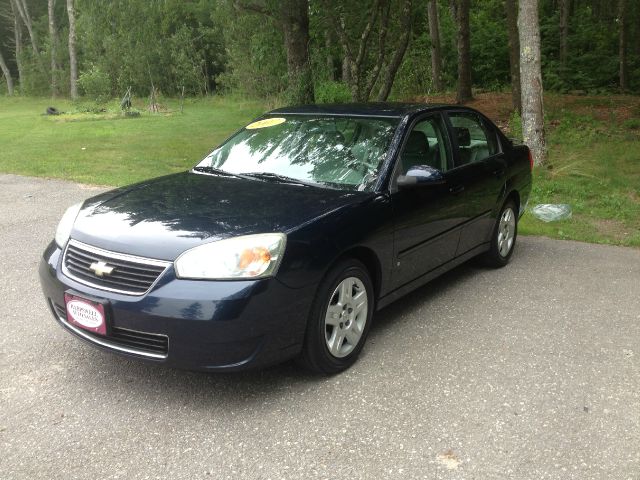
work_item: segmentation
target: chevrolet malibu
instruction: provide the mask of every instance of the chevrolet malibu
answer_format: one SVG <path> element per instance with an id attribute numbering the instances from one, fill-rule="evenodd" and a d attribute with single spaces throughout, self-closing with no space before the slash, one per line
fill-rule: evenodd
<path id="1" fill-rule="evenodd" d="M 84 341 L 111 352 L 183 368 L 210 371 L 228 371 L 265 366 L 295 357 L 310 370 L 329 374 L 344 370 L 355 362 L 365 343 L 374 312 L 450 269 L 476 256 L 493 268 L 507 265 L 514 251 L 518 220 L 524 211 L 531 187 L 531 156 L 528 148 L 508 140 L 492 122 L 475 110 L 457 106 L 396 104 L 348 104 L 342 105 L 294 107 L 272 111 L 241 129 L 187 172 L 165 176 L 104 193 L 69 208 L 60 221 L 54 240 L 45 250 L 39 271 L 44 296 L 55 318 L 63 328 Z"/>

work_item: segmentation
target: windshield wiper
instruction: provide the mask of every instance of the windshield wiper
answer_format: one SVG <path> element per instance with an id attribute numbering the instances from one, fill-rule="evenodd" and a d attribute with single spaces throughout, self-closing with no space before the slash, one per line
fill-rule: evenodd
<path id="1" fill-rule="evenodd" d="M 295 178 L 269 172 L 250 172 L 242 174 L 248 177 L 253 177 L 261 179 L 270 180 L 281 181 L 279 182 L 294 184 L 308 186 L 312 186 L 317 187 L 322 185 L 312 182 L 308 182 Z"/>
<path id="2" fill-rule="evenodd" d="M 208 166 L 196 166 L 191 170 L 198 172 L 230 177 L 241 178 L 246 179 L 249 177 L 242 175 L 229 172 L 214 167 Z"/>

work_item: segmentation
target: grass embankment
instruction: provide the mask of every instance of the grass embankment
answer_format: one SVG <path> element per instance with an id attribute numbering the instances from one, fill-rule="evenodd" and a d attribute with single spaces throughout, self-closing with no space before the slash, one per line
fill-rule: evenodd
<path id="1" fill-rule="evenodd" d="M 573 216 L 569 221 L 545 223 L 528 214 L 521 223 L 521 233 L 594 242 L 633 246 L 640 246 L 640 97 L 617 96 L 613 97 L 550 97 L 548 102 L 549 160 L 546 167 L 536 169 L 530 206 L 540 203 L 567 203 L 572 206 Z"/>
<path id="2" fill-rule="evenodd" d="M 49 104 L 68 112 L 78 112 L 82 109 L 64 101 L 53 101 L 46 99 L 0 98 L 0 171 L 28 175 L 63 178 L 80 182 L 104 185 L 120 185 L 189 168 L 229 134 L 268 108 L 263 102 L 218 98 L 187 101 L 183 113 L 179 113 L 179 103 L 173 100 L 166 101 L 165 110 L 159 114 L 144 113 L 138 118 L 123 118 L 117 114 L 117 104 L 108 113 L 77 113 L 55 117 L 41 115 Z M 549 95 L 546 99 L 549 152 L 548 168 L 536 168 L 530 207 L 539 203 L 569 203 L 573 209 L 573 218 L 564 221 L 548 223 L 541 222 L 528 213 L 520 224 L 520 233 L 619 245 L 640 246 L 640 98 L 628 96 L 577 97 Z M 491 117 L 503 128 L 509 129 L 509 94 L 482 94 L 471 104 Z M 445 97 L 427 100 L 452 101 Z"/>

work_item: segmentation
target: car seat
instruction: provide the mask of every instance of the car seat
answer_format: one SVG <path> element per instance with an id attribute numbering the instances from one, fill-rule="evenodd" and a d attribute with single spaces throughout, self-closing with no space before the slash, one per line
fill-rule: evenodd
<path id="1" fill-rule="evenodd" d="M 425 133 L 414 129 L 410 134 L 405 145 L 401 158 L 403 173 L 407 173 L 410 168 L 419 165 L 424 165 L 428 164 L 429 143 Z"/>

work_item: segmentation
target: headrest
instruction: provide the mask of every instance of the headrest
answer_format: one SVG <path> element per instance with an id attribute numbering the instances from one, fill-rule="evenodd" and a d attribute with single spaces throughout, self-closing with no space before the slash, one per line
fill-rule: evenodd
<path id="1" fill-rule="evenodd" d="M 424 154 L 428 153 L 429 147 L 428 139 L 424 133 L 420 131 L 415 130 L 410 133 L 405 148 L 405 153 L 410 154 Z"/>
<path id="2" fill-rule="evenodd" d="M 462 147 L 471 146 L 471 138 L 469 129 L 464 127 L 453 127 L 456 133 L 458 144 L 458 146 Z"/>

